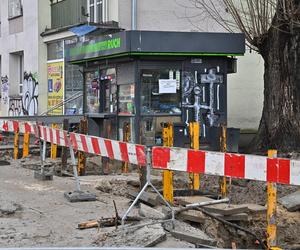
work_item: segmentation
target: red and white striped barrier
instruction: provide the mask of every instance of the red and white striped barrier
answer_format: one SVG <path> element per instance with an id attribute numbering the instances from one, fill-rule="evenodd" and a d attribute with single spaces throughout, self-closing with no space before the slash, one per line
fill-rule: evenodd
<path id="1" fill-rule="evenodd" d="M 9 132 L 15 132 L 19 131 L 21 133 L 28 133 L 35 134 L 37 133 L 36 129 L 36 125 L 30 122 L 15 121 L 7 120 L 0 120 L 0 131 Z"/>
<path id="2" fill-rule="evenodd" d="M 68 147 L 69 146 L 68 133 L 67 131 L 53 128 L 48 127 L 44 126 L 39 126 L 40 132 L 40 138 L 45 141 L 49 142 L 56 145 Z"/>
<path id="3" fill-rule="evenodd" d="M 143 166 L 147 165 L 146 164 L 146 147 L 142 145 L 133 144 L 129 143 L 112 140 L 103 138 L 90 136 L 82 134 L 70 133 L 70 141 L 74 149 L 84 152 L 110 158 L 110 159 L 117 160 Z"/>
<path id="4" fill-rule="evenodd" d="M 152 152 L 152 160 L 153 168 L 160 169 L 164 169 L 194 173 L 201 173 L 210 175 L 223 176 L 245 179 L 275 182 L 285 184 L 300 185 L 300 161 L 276 158 L 269 158 L 261 156 L 235 154 L 203 151 L 179 148 L 153 147 Z"/>

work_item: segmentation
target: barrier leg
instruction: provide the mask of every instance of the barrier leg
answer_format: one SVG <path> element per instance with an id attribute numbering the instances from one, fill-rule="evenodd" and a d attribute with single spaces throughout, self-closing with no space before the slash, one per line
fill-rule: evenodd
<path id="1" fill-rule="evenodd" d="M 123 131 L 123 141 L 125 142 L 129 142 L 130 140 L 130 125 L 127 121 L 125 124 L 124 122 Z M 122 165 L 122 173 L 128 173 L 129 169 L 128 170 L 129 164 L 128 162 L 123 162 Z"/>
<path id="2" fill-rule="evenodd" d="M 154 186 L 151 182 L 151 149 L 149 148 L 147 148 L 147 158 L 146 175 L 146 179 L 147 179 L 146 183 L 142 189 L 133 202 L 125 213 L 122 218 L 122 224 L 124 227 L 125 221 L 128 215 L 138 201 L 139 199 L 145 191 L 148 186 L 150 186 L 159 196 L 169 209 L 171 210 L 172 216 L 170 220 L 164 220 L 163 222 L 164 222 L 171 221 L 173 222 L 175 218 L 175 213 L 169 202 L 164 198 Z M 159 223 L 160 223 L 163 221 L 160 220 L 156 222 Z"/>
<path id="3" fill-rule="evenodd" d="M 172 203 L 174 202 L 173 195 L 173 172 L 168 170 L 164 170 L 163 173 L 163 196 L 168 202 Z M 165 124 L 164 123 L 163 132 L 163 146 L 170 147 L 174 146 L 173 145 L 173 126 L 169 123 Z"/>
<path id="4" fill-rule="evenodd" d="M 25 133 L 23 139 L 24 137 L 23 142 L 23 158 L 28 157 L 29 155 L 29 149 L 30 137 L 30 133 Z"/>
<path id="5" fill-rule="evenodd" d="M 277 234 L 276 214 L 277 202 L 277 184 L 275 183 L 268 182 L 267 185 L 267 243 L 268 249 L 272 249 L 276 248 L 277 244 L 276 234 Z M 268 157 L 273 158 L 273 157 L 277 157 L 277 150 L 268 150 Z"/>
<path id="6" fill-rule="evenodd" d="M 35 178 L 42 181 L 46 181 L 53 180 L 53 173 L 51 172 L 47 169 L 45 169 L 46 152 L 47 142 L 45 141 L 44 140 L 42 145 L 41 160 L 41 170 L 39 171 L 35 171 L 34 174 L 34 178 Z"/>
<path id="7" fill-rule="evenodd" d="M 65 192 L 64 194 L 65 198 L 71 202 L 76 202 L 91 201 L 95 201 L 96 199 L 96 195 L 91 193 L 87 191 L 82 191 L 81 189 L 80 182 L 77 170 L 77 166 L 74 152 L 73 147 L 69 139 L 70 154 L 72 163 L 74 178 L 75 176 L 76 190 L 73 192 Z"/>
<path id="8" fill-rule="evenodd" d="M 220 144 L 221 152 L 226 152 L 227 150 L 226 137 L 227 139 L 226 131 L 227 133 L 227 127 L 224 125 L 221 126 L 221 131 Z M 227 197 L 227 178 L 226 176 L 222 176 L 220 180 L 220 189 L 221 195 L 223 198 Z"/>
<path id="9" fill-rule="evenodd" d="M 197 122 L 191 122 L 189 125 L 189 129 L 191 141 L 191 148 L 197 150 L 199 150 L 200 146 L 199 137 L 200 139 L 200 124 Z M 188 185 L 190 190 L 199 190 L 200 188 L 200 174 L 193 173 L 189 173 L 189 181 Z"/>
<path id="10" fill-rule="evenodd" d="M 14 160 L 17 160 L 19 157 L 19 131 L 16 131 L 14 137 Z"/>
<path id="11" fill-rule="evenodd" d="M 55 160 L 57 157 L 57 144 L 55 144 L 51 143 L 51 153 L 50 155 L 51 159 Z M 52 124 L 51 128 L 52 127 L 54 129 L 58 128 L 57 124 Z"/>

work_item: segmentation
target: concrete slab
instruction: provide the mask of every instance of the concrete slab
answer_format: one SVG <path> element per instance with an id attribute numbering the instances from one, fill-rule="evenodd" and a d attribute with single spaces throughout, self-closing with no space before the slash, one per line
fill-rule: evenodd
<path id="1" fill-rule="evenodd" d="M 82 202 L 95 201 L 96 199 L 96 195 L 91 193 L 87 191 L 75 191 L 73 192 L 68 192 L 64 193 L 65 198 L 71 202 Z"/>
<path id="2" fill-rule="evenodd" d="M 217 205 L 212 205 L 203 207 L 203 209 L 204 209 L 208 212 L 219 214 L 227 216 L 235 214 L 238 214 L 243 213 L 248 211 L 248 207 L 244 205 L 225 204 L 215 204 Z"/>
<path id="3" fill-rule="evenodd" d="M 139 214 L 141 216 L 146 217 L 150 219 L 159 220 L 161 220 L 165 218 L 165 214 L 161 212 L 156 209 L 154 209 L 146 205 L 141 203 L 140 205 Z"/>
<path id="4" fill-rule="evenodd" d="M 177 215 L 177 219 L 178 218 L 182 220 L 193 222 L 197 223 L 202 224 L 205 222 L 205 217 L 202 213 L 201 211 L 191 210 L 187 211 L 184 211 Z"/>
<path id="5" fill-rule="evenodd" d="M 160 204 L 160 199 L 158 195 L 154 193 L 146 192 L 144 192 L 140 198 L 139 200 L 144 203 L 148 205 L 153 207 Z M 137 197 L 138 194 L 139 193 L 134 191 L 128 190 L 127 195 L 128 193 L 128 196 L 134 199 Z"/>
<path id="6" fill-rule="evenodd" d="M 243 204 L 248 207 L 249 213 L 259 214 L 263 214 L 266 213 L 267 209 L 265 206 L 257 205 L 259 204 L 254 204 L 248 203 L 250 204 Z"/>
<path id="7" fill-rule="evenodd" d="M 186 241 L 193 244 L 200 245 L 216 246 L 217 242 L 217 241 L 211 238 L 205 233 L 197 228 L 193 227 L 187 223 L 178 221 L 179 220 L 175 220 L 174 224 L 174 228 L 172 228 L 172 223 L 169 222 L 164 224 L 164 228 L 174 237 L 178 239 Z"/>
<path id="8" fill-rule="evenodd" d="M 249 221 L 249 217 L 247 213 L 238 213 L 240 214 L 236 214 L 225 216 L 218 214 L 213 214 L 216 216 L 225 220 L 230 221 Z"/>
<path id="9" fill-rule="evenodd" d="M 4 166 L 11 165 L 9 161 L 4 160 L 0 160 L 0 166 Z"/>
<path id="10" fill-rule="evenodd" d="M 125 229 L 120 229 L 111 233 L 108 233 L 104 241 L 102 240 L 98 243 L 102 247 L 122 247 L 120 248 L 129 247 L 138 247 L 142 248 L 147 247 L 153 247 L 166 239 L 166 234 L 160 224 L 153 225 L 146 226 L 134 230 L 130 229 L 129 230 Z M 144 220 L 141 224 L 145 223 Z"/>
<path id="11" fill-rule="evenodd" d="M 180 197 L 175 197 L 174 200 L 176 204 L 183 205 L 198 203 L 202 202 L 213 201 L 214 199 L 209 198 L 205 196 L 178 196 Z"/>
<path id="12" fill-rule="evenodd" d="M 293 193 L 289 195 L 283 197 L 278 200 L 280 204 L 282 204 L 288 211 L 293 212 L 299 210 L 300 210 L 300 190 L 298 191 Z"/>
<path id="13" fill-rule="evenodd" d="M 52 181 L 53 179 L 53 173 L 51 172 L 47 172 L 41 173 L 41 171 L 40 170 L 36 170 L 35 172 L 34 170 L 34 178 L 41 181 Z"/>

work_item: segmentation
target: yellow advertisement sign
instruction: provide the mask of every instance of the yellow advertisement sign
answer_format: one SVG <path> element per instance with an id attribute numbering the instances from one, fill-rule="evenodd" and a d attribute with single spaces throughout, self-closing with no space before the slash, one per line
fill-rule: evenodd
<path id="1" fill-rule="evenodd" d="M 63 102 L 64 94 L 64 63 L 63 61 L 61 62 L 57 62 L 49 63 L 47 64 L 48 72 L 48 110 L 58 104 Z M 49 113 L 49 114 L 56 115 L 62 115 L 63 113 L 63 107 L 61 104 L 61 106 L 57 108 L 50 112 Z"/>

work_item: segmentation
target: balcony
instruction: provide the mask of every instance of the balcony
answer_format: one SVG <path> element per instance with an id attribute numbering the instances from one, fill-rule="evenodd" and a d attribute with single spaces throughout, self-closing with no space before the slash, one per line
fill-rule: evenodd
<path id="1" fill-rule="evenodd" d="M 51 4 L 51 29 L 55 29 L 60 28 L 71 25 L 83 23 L 87 21 L 87 1 L 85 0 L 50 0 Z"/>

